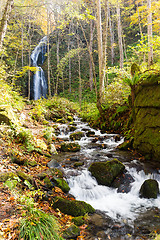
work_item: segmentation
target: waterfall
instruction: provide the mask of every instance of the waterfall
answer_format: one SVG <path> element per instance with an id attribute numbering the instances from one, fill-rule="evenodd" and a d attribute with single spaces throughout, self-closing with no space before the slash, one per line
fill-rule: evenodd
<path id="1" fill-rule="evenodd" d="M 47 85 L 47 81 L 45 77 L 45 75 L 43 69 L 38 65 L 42 65 L 43 64 L 46 57 L 45 56 L 46 52 L 47 54 L 47 36 L 46 36 L 42 38 L 39 43 L 33 51 L 31 55 L 32 66 L 36 67 L 37 69 L 33 77 L 33 82 L 31 88 L 31 98 L 35 100 L 37 100 L 42 97 L 47 98 L 47 89 L 48 89 Z"/>

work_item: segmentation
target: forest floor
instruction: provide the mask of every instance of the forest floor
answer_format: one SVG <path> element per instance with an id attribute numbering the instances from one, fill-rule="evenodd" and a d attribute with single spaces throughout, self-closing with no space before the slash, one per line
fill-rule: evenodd
<path id="1" fill-rule="evenodd" d="M 21 171 L 33 177 L 42 172 L 48 169 L 47 163 L 52 159 L 44 155 L 37 152 L 29 152 L 31 153 L 24 152 L 22 144 L 15 142 L 17 141 L 13 138 L 11 142 L 8 138 L 0 135 L 0 174 L 8 172 L 12 172 Z M 4 184 L 4 182 L 0 182 L 0 240 L 6 239 L 7 240 L 17 240 L 18 238 L 19 232 L 18 228 L 20 219 L 22 218 L 22 210 L 20 205 L 17 201 L 15 196 L 12 191 L 9 190 Z M 72 217 L 55 210 L 50 207 L 49 201 L 44 201 L 38 200 L 36 203 L 38 208 L 50 214 L 53 214 L 58 220 L 60 224 L 60 230 L 62 233 L 64 229 L 71 224 Z M 32 106 L 27 105 L 27 107 L 20 113 L 25 119 L 25 127 L 30 130 L 33 134 L 35 136 L 42 138 L 42 134 L 41 134 L 44 129 L 44 125 L 32 119 L 31 118 L 29 113 Z M 26 161 L 33 160 L 37 162 L 37 166 L 32 167 L 32 166 L 19 165 L 15 163 L 13 163 L 11 157 L 13 151 L 19 153 L 20 159 Z M 56 187 L 55 186 L 53 194 L 61 196 L 64 194 L 60 188 Z M 83 235 L 83 229 L 82 232 Z"/>

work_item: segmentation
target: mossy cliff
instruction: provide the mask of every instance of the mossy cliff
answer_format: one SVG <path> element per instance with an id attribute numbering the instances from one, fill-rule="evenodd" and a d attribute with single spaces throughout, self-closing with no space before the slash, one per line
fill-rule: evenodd
<path id="1" fill-rule="evenodd" d="M 145 156 L 146 159 L 151 159 L 155 161 L 160 161 L 160 106 L 160 74 L 156 74 L 153 79 L 153 75 L 151 75 L 152 79 L 149 78 L 140 84 L 137 89 L 135 102 L 134 106 L 135 116 L 135 133 L 133 147 L 136 149 Z"/>

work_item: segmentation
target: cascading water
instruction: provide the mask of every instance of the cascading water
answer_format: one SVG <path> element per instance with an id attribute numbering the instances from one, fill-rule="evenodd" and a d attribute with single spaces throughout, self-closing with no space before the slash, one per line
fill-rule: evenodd
<path id="1" fill-rule="evenodd" d="M 81 200 L 91 204 L 94 208 L 102 211 L 116 221 L 124 222 L 132 225 L 135 220 L 140 215 L 145 212 L 149 209 L 160 206 L 160 196 L 156 199 L 147 199 L 139 197 L 139 191 L 142 184 L 146 179 L 153 178 L 157 180 L 160 185 L 160 179 L 159 172 L 155 172 L 151 170 L 151 173 L 146 173 L 143 169 L 143 164 L 133 158 L 132 160 L 128 159 L 120 159 L 124 156 L 117 154 L 122 154 L 114 150 L 116 146 L 123 142 L 122 138 L 117 142 L 115 142 L 115 134 L 101 134 L 100 132 L 90 128 L 86 123 L 83 123 L 77 119 L 75 122 L 76 127 L 77 127 L 76 131 L 84 131 L 87 129 L 95 132 L 95 136 L 99 136 L 99 140 L 95 143 L 92 141 L 95 137 L 84 137 L 78 142 L 81 146 L 81 152 L 75 156 L 81 159 L 85 156 L 85 164 L 80 169 L 66 168 L 63 170 L 65 171 L 70 188 L 70 192 L 77 200 Z M 97 181 L 92 177 L 90 173 L 87 169 L 91 162 L 96 161 L 102 161 L 109 160 L 109 153 L 112 153 L 113 157 L 117 157 L 120 161 L 124 161 L 125 166 L 128 173 L 133 179 L 133 182 L 130 183 L 130 191 L 126 192 L 120 192 L 115 188 L 98 185 Z M 69 134 L 64 134 L 65 131 L 63 130 L 59 137 L 65 138 L 69 138 Z M 99 144 L 104 145 L 104 148 L 98 148 Z"/>
<path id="2" fill-rule="evenodd" d="M 46 98 L 47 96 L 47 81 L 45 77 L 45 75 L 43 69 L 38 65 L 42 65 L 43 64 L 45 59 L 45 55 L 47 52 L 47 36 L 44 36 L 39 43 L 33 51 L 31 55 L 32 65 L 37 68 L 37 69 L 33 77 L 33 83 L 31 87 L 31 98 L 35 100 L 37 100 L 42 97 Z"/>

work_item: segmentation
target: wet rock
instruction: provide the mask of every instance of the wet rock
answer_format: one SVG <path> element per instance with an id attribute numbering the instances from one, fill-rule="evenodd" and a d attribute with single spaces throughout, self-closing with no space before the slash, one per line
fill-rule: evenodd
<path id="1" fill-rule="evenodd" d="M 130 183 L 134 182 L 134 180 L 132 176 L 128 173 L 126 171 L 126 173 L 124 172 L 121 176 L 117 177 L 113 182 L 111 186 L 115 188 L 119 188 L 117 190 L 117 192 L 126 193 L 127 193 L 131 190 L 131 186 Z"/>
<path id="2" fill-rule="evenodd" d="M 77 238 L 80 234 L 80 229 L 75 225 L 71 225 L 73 226 L 68 227 L 63 233 L 62 237 L 65 239 L 77 239 Z"/>
<path id="3" fill-rule="evenodd" d="M 50 154 L 58 154 L 54 144 L 53 143 L 49 145 L 51 146 L 49 147 L 50 149 Z"/>
<path id="4" fill-rule="evenodd" d="M 122 174 L 125 168 L 125 167 L 121 162 L 116 159 L 113 160 L 104 162 L 95 162 L 90 165 L 89 169 L 88 169 L 91 173 L 96 179 L 98 183 L 102 185 L 111 186 L 112 183 L 117 176 Z"/>
<path id="5" fill-rule="evenodd" d="M 129 140 L 128 140 L 124 142 L 117 147 L 119 150 L 124 150 L 125 151 L 129 149 L 133 148 L 133 139 Z"/>
<path id="6" fill-rule="evenodd" d="M 64 213 L 75 217 L 80 216 L 82 216 L 86 214 L 87 213 L 94 213 L 95 211 L 93 207 L 89 204 L 83 201 L 73 200 L 64 199 L 60 197 L 56 197 L 53 202 L 52 206 L 55 210 L 56 208 L 60 209 L 60 211 Z"/>
<path id="7" fill-rule="evenodd" d="M 51 159 L 51 161 L 47 163 L 47 166 L 50 168 L 60 168 L 61 167 L 59 163 L 57 161 L 53 159 L 52 161 Z"/>
<path id="8" fill-rule="evenodd" d="M 79 157 L 75 156 L 74 157 L 70 157 L 70 161 L 79 161 L 81 159 Z"/>
<path id="9" fill-rule="evenodd" d="M 54 183 L 51 181 L 50 180 L 48 177 L 45 177 L 44 182 L 46 188 L 51 189 L 54 187 Z"/>
<path id="10" fill-rule="evenodd" d="M 70 125 L 69 128 L 70 131 L 74 131 L 78 128 L 76 126 Z"/>
<path id="11" fill-rule="evenodd" d="M 61 144 L 61 148 L 62 152 L 75 152 L 80 151 L 80 145 L 77 143 L 73 142 L 69 142 L 67 143 L 63 143 Z"/>
<path id="12" fill-rule="evenodd" d="M 118 135 L 114 136 L 115 143 L 116 142 L 117 142 L 121 140 L 121 136 L 119 135 Z"/>
<path id="13" fill-rule="evenodd" d="M 53 178 L 52 180 L 55 184 L 57 187 L 58 187 L 65 193 L 69 192 L 70 188 L 66 181 L 62 178 Z"/>
<path id="14" fill-rule="evenodd" d="M 95 136 L 95 132 L 93 131 L 88 131 L 86 134 L 87 137 L 91 137 Z"/>
<path id="15" fill-rule="evenodd" d="M 159 189 L 158 182 L 156 180 L 152 179 L 147 179 L 149 180 L 145 180 L 140 189 L 140 193 L 139 191 L 140 197 L 145 198 L 155 198 L 153 199 L 157 198 L 157 197 L 159 193 Z"/>
<path id="16" fill-rule="evenodd" d="M 84 136 L 84 132 L 78 131 L 80 132 L 75 132 L 71 134 L 70 135 L 70 139 L 73 140 L 79 140 Z"/>
<path id="17" fill-rule="evenodd" d="M 84 165 L 84 162 L 75 162 L 74 164 L 74 168 L 75 166 L 76 168 Z"/>

